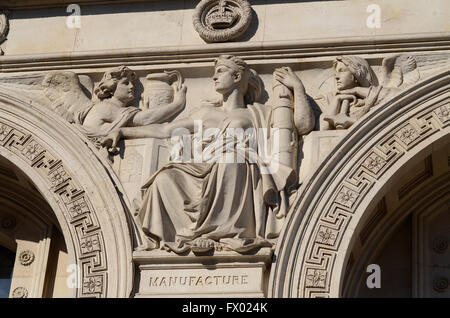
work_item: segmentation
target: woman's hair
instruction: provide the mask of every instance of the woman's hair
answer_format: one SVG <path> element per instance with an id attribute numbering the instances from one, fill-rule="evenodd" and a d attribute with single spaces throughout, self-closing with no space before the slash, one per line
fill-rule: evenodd
<path id="1" fill-rule="evenodd" d="M 244 81 L 244 99 L 246 104 L 252 104 L 260 101 L 262 95 L 263 87 L 263 83 L 261 79 L 255 70 L 251 69 L 246 62 L 242 59 L 238 57 L 231 55 L 220 55 L 215 61 L 215 68 L 219 65 L 224 65 L 236 72 L 240 72 L 242 76 L 241 80 Z"/>
<path id="2" fill-rule="evenodd" d="M 137 79 L 136 73 L 124 65 L 119 67 L 115 68 L 106 72 L 105 73 L 101 81 L 95 86 L 94 93 L 100 100 L 110 98 L 114 95 L 115 89 L 116 91 L 118 81 L 123 78 L 128 78 L 132 83 Z"/>
<path id="3" fill-rule="evenodd" d="M 374 72 L 366 60 L 360 57 L 356 56 L 338 56 L 333 63 L 333 67 L 335 68 L 338 62 L 341 62 L 348 67 L 350 71 L 355 77 L 360 86 L 365 87 L 378 86 L 378 80 Z"/>

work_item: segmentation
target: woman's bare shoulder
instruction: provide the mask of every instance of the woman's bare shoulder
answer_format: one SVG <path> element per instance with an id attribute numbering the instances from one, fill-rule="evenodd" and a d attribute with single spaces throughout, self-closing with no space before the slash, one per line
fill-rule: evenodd
<path id="1" fill-rule="evenodd" d="M 210 115 L 211 113 L 215 113 L 219 111 L 217 106 L 209 105 L 203 105 L 195 107 L 190 113 L 190 116 L 193 117 L 202 117 L 206 115 Z"/>

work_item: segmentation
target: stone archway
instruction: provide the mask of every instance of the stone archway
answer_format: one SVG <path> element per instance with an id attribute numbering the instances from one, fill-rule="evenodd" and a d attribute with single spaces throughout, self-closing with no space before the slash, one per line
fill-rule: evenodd
<path id="1" fill-rule="evenodd" d="M 32 101 L 25 101 L 19 96 L 13 96 L 2 91 L 0 95 L 0 155 L 13 163 L 31 180 L 53 210 L 61 227 L 70 260 L 79 270 L 78 283 L 71 296 L 76 297 L 129 297 L 132 289 L 133 279 L 132 250 L 132 235 L 119 192 L 120 186 L 108 164 L 102 161 L 84 140 L 81 134 L 69 124 L 47 109 Z"/>
<path id="2" fill-rule="evenodd" d="M 450 148 L 450 142 L 440 149 L 435 149 L 421 162 L 415 165 L 415 169 L 409 169 L 410 175 L 403 174 L 403 178 L 396 178 L 382 190 L 385 194 L 368 220 L 359 231 L 358 238 L 353 247 L 346 268 L 345 276 L 341 291 L 342 297 L 448 297 L 448 265 L 449 255 L 447 251 L 448 247 L 448 236 L 450 225 L 450 175 L 448 167 L 448 159 Z M 380 273 L 377 288 L 369 288 L 367 284 L 367 268 L 371 264 L 379 265 Z M 404 179 L 408 179 L 408 183 L 403 183 Z"/>
<path id="3" fill-rule="evenodd" d="M 379 200 L 379 191 L 390 179 L 393 174 L 413 158 L 434 145 L 449 143 L 450 137 L 450 72 L 446 72 L 426 80 L 403 92 L 390 101 L 378 107 L 350 129 L 348 133 L 319 167 L 305 182 L 301 188 L 279 239 L 269 285 L 269 295 L 273 297 L 340 297 L 344 275 L 351 248 L 356 238 L 357 231 L 368 218 L 368 211 L 372 211 Z"/>
<path id="4" fill-rule="evenodd" d="M 15 256 L 9 270 L 3 271 L 2 279 L 3 287 L 0 297 L 10 297 L 14 298 L 23 297 L 37 298 L 44 297 L 69 297 L 72 290 L 69 285 L 76 282 L 69 280 L 69 262 L 64 240 L 57 220 L 52 210 L 30 180 L 18 169 L 11 162 L 0 156 L 0 249 L 5 248 Z M 8 259 L 8 253 L 2 252 L 4 256 Z"/>

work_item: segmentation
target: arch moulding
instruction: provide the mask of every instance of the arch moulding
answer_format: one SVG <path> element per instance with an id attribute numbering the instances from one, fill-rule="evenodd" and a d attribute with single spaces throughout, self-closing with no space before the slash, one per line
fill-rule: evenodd
<path id="1" fill-rule="evenodd" d="M 71 297 L 129 297 L 132 289 L 133 279 L 132 250 L 132 236 L 127 220 L 127 215 L 118 192 L 120 185 L 108 164 L 99 158 L 77 130 L 51 111 L 33 101 L 26 101 L 22 98 L 0 90 L 0 155 L 10 161 L 25 173 L 33 182 L 39 191 L 52 208 L 61 226 L 71 263 L 76 265 L 76 283 L 71 292 Z"/>
<path id="2" fill-rule="evenodd" d="M 350 129 L 348 133 L 339 143 L 313 174 L 304 182 L 294 203 L 279 239 L 275 253 L 275 261 L 272 266 L 269 288 L 269 297 L 340 297 L 347 262 L 357 229 L 373 206 L 379 191 L 389 180 L 391 176 L 412 158 L 428 148 L 450 142 L 450 72 L 447 71 L 419 83 L 373 110 Z"/>

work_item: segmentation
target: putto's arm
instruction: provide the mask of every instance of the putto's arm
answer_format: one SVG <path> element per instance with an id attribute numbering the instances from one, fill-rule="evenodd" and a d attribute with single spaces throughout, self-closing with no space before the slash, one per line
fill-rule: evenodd
<path id="1" fill-rule="evenodd" d="M 177 129 L 185 129 L 187 132 L 192 133 L 194 129 L 194 120 L 189 118 L 190 119 L 185 119 L 177 120 L 171 123 L 161 124 L 154 124 L 145 126 L 135 127 L 124 127 L 120 129 L 123 137 L 126 139 L 147 138 L 170 138 L 173 132 L 175 134 Z"/>
<path id="2" fill-rule="evenodd" d="M 123 127 L 117 130 L 113 131 L 105 137 L 102 141 L 102 145 L 111 148 L 115 148 L 120 140 L 123 138 L 126 139 L 149 138 L 158 138 L 162 139 L 166 138 L 170 138 L 172 134 L 176 134 L 178 130 L 183 130 L 187 133 L 192 133 L 194 130 L 194 119 L 180 119 L 182 120 L 177 120 L 171 123 L 161 124 L 154 124 L 145 126 L 133 127 Z"/>

